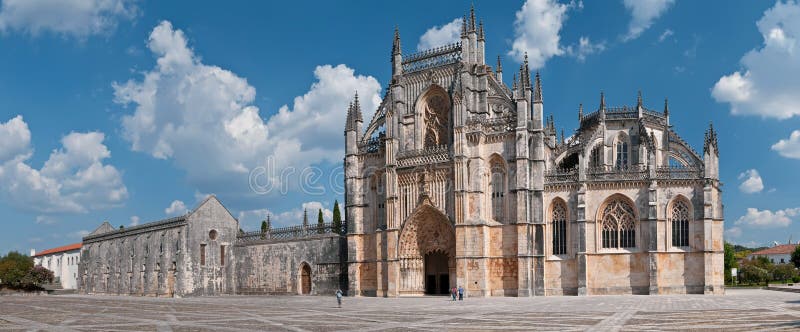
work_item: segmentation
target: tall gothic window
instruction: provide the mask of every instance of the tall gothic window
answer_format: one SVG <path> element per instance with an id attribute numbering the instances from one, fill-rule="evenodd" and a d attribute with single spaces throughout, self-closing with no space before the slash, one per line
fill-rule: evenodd
<path id="1" fill-rule="evenodd" d="M 602 148 L 602 144 L 599 144 L 593 148 L 590 155 L 589 164 L 589 168 L 597 168 L 603 165 L 602 155 L 603 157 Z"/>
<path id="2" fill-rule="evenodd" d="M 425 100 L 421 107 L 422 114 L 425 122 L 425 129 L 424 142 L 426 147 L 448 144 L 448 129 L 450 105 L 449 98 L 444 90 L 440 89 L 431 91 L 429 96 Z"/>
<path id="3" fill-rule="evenodd" d="M 567 225 L 566 218 L 566 206 L 563 201 L 558 200 L 553 203 L 551 214 L 552 244 L 553 244 L 552 251 L 552 255 L 562 255 L 567 253 L 567 239 L 566 235 L 567 233 L 566 229 Z"/>
<path id="4" fill-rule="evenodd" d="M 632 206 L 626 201 L 620 198 L 614 198 L 606 204 L 603 210 L 601 219 L 602 225 L 601 232 L 602 247 L 614 249 L 625 248 L 632 248 L 636 246 L 635 214 Z"/>
<path id="5" fill-rule="evenodd" d="M 670 218 L 672 234 L 672 245 L 675 247 L 682 247 L 689 246 L 689 211 L 687 203 L 682 200 L 676 200 L 672 205 Z"/>
<path id="6" fill-rule="evenodd" d="M 626 140 L 620 139 L 616 144 L 616 167 L 619 169 L 623 169 L 627 168 L 628 164 L 628 144 Z"/>
<path id="7" fill-rule="evenodd" d="M 502 222 L 504 219 L 504 210 L 505 206 L 504 201 L 505 197 L 505 171 L 502 162 L 493 162 L 491 166 L 491 194 L 492 216 L 495 221 Z"/>

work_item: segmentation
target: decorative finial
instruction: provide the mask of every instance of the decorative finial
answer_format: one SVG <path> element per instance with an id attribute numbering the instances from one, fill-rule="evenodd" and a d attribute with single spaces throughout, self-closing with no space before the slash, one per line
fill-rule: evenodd
<path id="1" fill-rule="evenodd" d="M 605 92 L 601 91 L 600 98 L 600 110 L 605 110 L 605 102 L 604 93 Z"/>
<path id="2" fill-rule="evenodd" d="M 402 53 L 401 46 L 401 42 L 399 30 L 399 26 L 396 26 L 395 29 L 393 47 L 393 55 L 400 54 Z"/>
<path id="3" fill-rule="evenodd" d="M 561 137 L 560 142 L 563 143 L 565 142 L 565 137 L 564 130 L 562 127 L 561 132 Z"/>
<path id="4" fill-rule="evenodd" d="M 583 117 L 583 108 L 582 104 L 583 103 L 579 104 L 579 121 L 581 121 Z"/>
<path id="5" fill-rule="evenodd" d="M 517 79 L 517 75 L 515 72 L 513 75 L 513 80 L 512 89 L 515 90 L 517 89 L 518 82 Z"/>
<path id="6" fill-rule="evenodd" d="M 467 34 L 467 26 L 466 15 L 465 15 L 463 16 L 462 17 L 462 27 L 461 36 L 462 38 L 466 36 Z"/>
<path id="7" fill-rule="evenodd" d="M 497 65 L 496 72 L 500 73 L 501 71 L 502 73 L 502 67 L 501 58 L 498 54 L 497 59 Z"/>
<path id="8" fill-rule="evenodd" d="M 308 216 L 307 209 L 304 209 L 304 213 L 303 226 L 307 227 L 308 225 Z"/>
<path id="9" fill-rule="evenodd" d="M 668 100 L 669 99 L 665 98 L 664 107 L 664 115 L 667 117 L 669 117 L 669 115 Z"/>
<path id="10" fill-rule="evenodd" d="M 541 103 L 544 101 L 543 100 L 540 75 L 538 71 L 537 71 L 535 75 L 534 92 L 534 96 L 533 94 L 534 99 L 533 102 L 536 103 Z"/>
<path id="11" fill-rule="evenodd" d="M 475 17 L 474 2 L 471 6 L 470 13 L 470 32 L 475 32 L 476 30 L 476 21 Z"/>
<path id="12" fill-rule="evenodd" d="M 479 25 L 478 41 L 484 41 L 485 39 L 485 34 L 484 27 L 482 19 L 481 18 Z"/>
<path id="13" fill-rule="evenodd" d="M 638 91 L 637 100 L 637 108 L 641 108 L 643 106 L 642 95 L 641 90 Z"/>

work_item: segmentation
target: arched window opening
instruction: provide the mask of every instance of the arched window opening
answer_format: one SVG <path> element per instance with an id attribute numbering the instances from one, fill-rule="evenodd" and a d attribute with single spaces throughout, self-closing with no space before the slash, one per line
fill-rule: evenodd
<path id="1" fill-rule="evenodd" d="M 562 255 L 567 253 L 567 233 L 566 229 L 567 225 L 566 218 L 566 205 L 560 200 L 554 202 L 551 213 L 552 243 L 552 255 Z"/>
<path id="2" fill-rule="evenodd" d="M 596 146 L 591 150 L 589 162 L 589 167 L 590 169 L 594 169 L 598 168 L 603 165 L 603 159 L 602 146 L 603 145 L 599 144 Z"/>
<path id="3" fill-rule="evenodd" d="M 616 165 L 617 169 L 626 169 L 628 166 L 628 142 L 621 138 L 616 144 Z"/>
<path id="4" fill-rule="evenodd" d="M 491 166 L 491 180 L 490 178 L 491 192 L 492 216 L 495 221 L 503 222 L 505 206 L 504 202 L 505 198 L 505 169 L 501 161 L 494 161 Z"/>
<path id="5" fill-rule="evenodd" d="M 635 214 L 632 206 L 624 200 L 619 198 L 614 198 L 604 206 L 602 217 L 602 228 L 601 239 L 603 248 L 617 249 L 624 248 L 634 248 L 636 244 Z"/>
<path id="6" fill-rule="evenodd" d="M 450 107 L 450 103 L 447 94 L 443 91 L 435 91 L 428 95 L 425 99 L 421 109 L 425 124 L 425 133 L 424 137 L 425 147 L 430 147 L 448 144 L 448 137 L 449 130 L 448 130 Z"/>
<path id="7" fill-rule="evenodd" d="M 559 164 L 558 168 L 564 170 L 570 170 L 574 168 L 578 164 L 579 154 L 577 153 L 572 153 L 574 154 L 568 155 L 568 156 L 563 158 L 563 159 Z"/>
<path id="8" fill-rule="evenodd" d="M 689 246 L 689 211 L 688 204 L 682 200 L 677 200 L 672 205 L 670 218 L 672 234 L 672 245 L 675 247 L 685 247 Z"/>

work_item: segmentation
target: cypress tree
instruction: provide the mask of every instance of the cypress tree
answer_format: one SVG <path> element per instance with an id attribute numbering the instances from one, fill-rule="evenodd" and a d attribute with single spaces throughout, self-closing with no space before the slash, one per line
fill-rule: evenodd
<path id="1" fill-rule="evenodd" d="M 322 209 L 319 209 L 318 216 L 318 232 L 319 234 L 323 234 L 324 232 L 324 221 Z"/>
<path id="2" fill-rule="evenodd" d="M 333 214 L 332 227 L 333 231 L 337 233 L 341 233 L 342 231 L 342 224 L 341 213 L 339 207 L 338 200 L 336 200 L 334 205 Z"/>

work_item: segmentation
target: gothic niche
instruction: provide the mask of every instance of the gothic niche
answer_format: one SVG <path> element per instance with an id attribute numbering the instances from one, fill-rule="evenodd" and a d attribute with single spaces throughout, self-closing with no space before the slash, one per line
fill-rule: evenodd
<path id="1" fill-rule="evenodd" d="M 448 144 L 448 130 L 450 107 L 449 99 L 445 91 L 440 88 L 435 88 L 428 92 L 421 105 L 420 108 L 424 117 L 425 128 L 424 137 L 424 147 L 430 147 Z"/>

